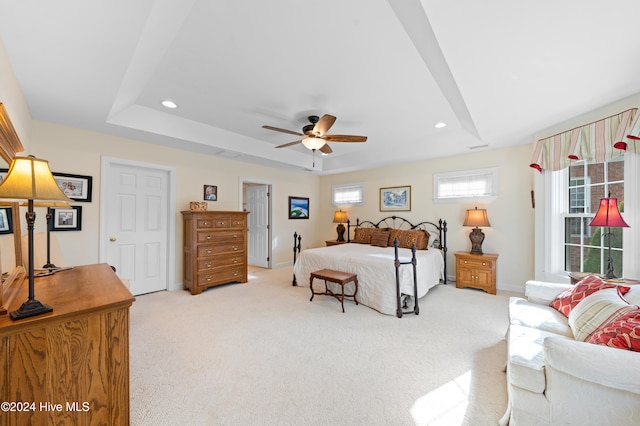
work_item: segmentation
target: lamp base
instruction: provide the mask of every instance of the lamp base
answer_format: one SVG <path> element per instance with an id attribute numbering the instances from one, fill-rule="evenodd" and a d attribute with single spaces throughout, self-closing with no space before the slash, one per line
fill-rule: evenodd
<path id="1" fill-rule="evenodd" d="M 338 233 L 338 237 L 336 241 L 343 242 L 346 240 L 344 238 L 345 228 L 343 224 L 339 224 L 336 229 L 337 233 Z"/>
<path id="2" fill-rule="evenodd" d="M 53 311 L 53 308 L 38 301 L 34 299 L 25 301 L 19 309 L 10 313 L 10 315 L 13 320 L 17 320 L 48 313 Z"/>
<path id="3" fill-rule="evenodd" d="M 477 254 L 482 255 L 483 253 L 482 248 L 482 244 L 486 235 L 476 226 L 471 232 L 469 236 L 472 246 L 471 254 Z"/>
<path id="4" fill-rule="evenodd" d="M 54 264 L 52 263 L 48 263 L 44 265 L 43 264 L 42 269 L 54 269 L 58 267 Z"/>

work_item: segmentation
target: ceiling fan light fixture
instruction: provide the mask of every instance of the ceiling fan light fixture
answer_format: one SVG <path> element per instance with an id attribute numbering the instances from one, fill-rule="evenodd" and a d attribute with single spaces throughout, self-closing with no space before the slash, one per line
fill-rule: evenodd
<path id="1" fill-rule="evenodd" d="M 319 149 L 327 143 L 323 140 L 323 139 L 315 137 L 309 137 L 302 140 L 302 144 L 306 147 L 311 150 L 317 150 Z"/>

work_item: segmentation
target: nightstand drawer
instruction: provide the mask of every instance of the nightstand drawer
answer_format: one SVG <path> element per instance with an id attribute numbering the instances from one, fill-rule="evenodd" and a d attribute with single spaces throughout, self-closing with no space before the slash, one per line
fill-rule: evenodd
<path id="1" fill-rule="evenodd" d="M 495 261 L 491 260 L 476 259 L 470 258 L 458 258 L 458 263 L 457 261 L 458 266 L 478 268 L 493 268 Z"/>

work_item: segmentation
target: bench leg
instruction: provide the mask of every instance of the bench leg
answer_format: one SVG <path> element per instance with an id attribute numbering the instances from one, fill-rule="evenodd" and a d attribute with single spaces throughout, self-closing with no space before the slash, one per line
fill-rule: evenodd
<path id="1" fill-rule="evenodd" d="M 314 297 L 315 294 L 313 290 L 313 281 L 315 277 L 313 276 L 311 276 L 310 279 L 310 287 L 312 295 L 311 296 L 310 301 L 312 301 Z"/>

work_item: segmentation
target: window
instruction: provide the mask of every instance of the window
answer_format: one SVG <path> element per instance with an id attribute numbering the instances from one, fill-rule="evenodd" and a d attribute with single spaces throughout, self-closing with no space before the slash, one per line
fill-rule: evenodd
<path id="1" fill-rule="evenodd" d="M 488 201 L 497 198 L 498 192 L 498 168 L 491 168 L 489 169 L 481 169 L 444 173 L 438 173 L 434 174 L 434 202 L 459 202 L 479 200 Z"/>
<path id="2" fill-rule="evenodd" d="M 353 184 L 335 185 L 332 188 L 332 202 L 333 206 L 360 205 L 364 203 L 364 184 L 360 183 Z"/>
<path id="3" fill-rule="evenodd" d="M 584 162 L 578 162 L 570 166 L 564 173 L 568 173 L 567 198 L 567 203 L 564 209 L 564 270 L 570 272 L 592 272 L 601 274 L 606 272 L 608 255 L 608 243 L 605 236 L 607 229 L 588 226 L 597 211 L 600 199 L 609 196 L 617 198 L 620 210 L 624 212 L 624 161 L 620 160 L 602 163 L 588 164 Z M 620 274 L 622 270 L 623 246 L 622 229 L 616 228 L 611 228 L 611 247 L 615 270 Z"/>

